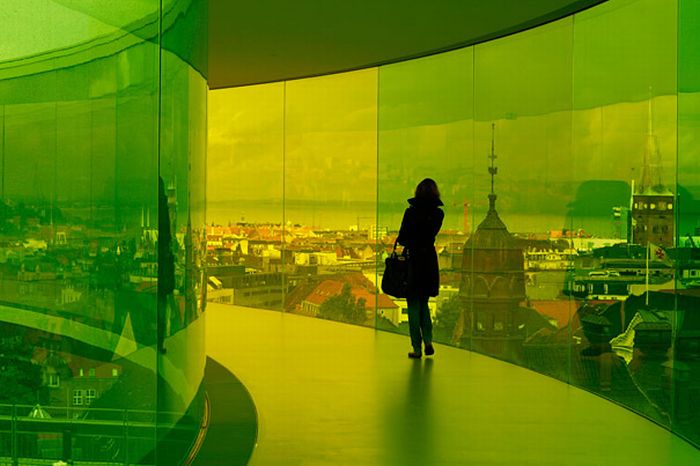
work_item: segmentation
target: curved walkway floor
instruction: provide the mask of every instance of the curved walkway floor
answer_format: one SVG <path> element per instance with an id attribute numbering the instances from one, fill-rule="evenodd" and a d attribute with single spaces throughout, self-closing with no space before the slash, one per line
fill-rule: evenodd
<path id="1" fill-rule="evenodd" d="M 546 465 L 679 465 L 700 464 L 700 451 L 659 426 L 627 410 L 594 395 L 542 375 L 471 352 L 437 345 L 435 359 L 410 360 L 405 356 L 409 346 L 407 337 L 306 317 L 210 303 L 207 313 L 207 354 L 235 374 L 249 390 L 257 407 L 259 423 L 258 441 L 250 465 Z"/>

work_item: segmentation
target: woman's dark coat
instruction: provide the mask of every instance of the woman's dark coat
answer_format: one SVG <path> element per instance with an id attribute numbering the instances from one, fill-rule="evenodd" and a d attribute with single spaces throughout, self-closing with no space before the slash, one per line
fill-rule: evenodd
<path id="1" fill-rule="evenodd" d="M 405 211 L 397 240 L 399 244 L 408 249 L 410 259 L 408 286 L 408 297 L 429 296 L 437 296 L 439 289 L 439 269 L 438 260 L 434 245 L 436 236 L 440 229 L 443 221 L 444 215 L 443 211 L 438 207 L 444 204 L 438 199 L 412 198 L 408 200 L 410 206 Z"/>

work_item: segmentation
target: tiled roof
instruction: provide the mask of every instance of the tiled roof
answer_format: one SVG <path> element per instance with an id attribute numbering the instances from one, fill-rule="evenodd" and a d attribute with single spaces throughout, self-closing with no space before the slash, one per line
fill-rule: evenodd
<path id="1" fill-rule="evenodd" d="M 369 281 L 360 274 L 351 274 L 343 277 L 344 281 L 338 280 L 325 280 L 318 284 L 314 290 L 303 300 L 316 305 L 320 305 L 329 298 L 341 294 L 345 283 L 349 284 L 351 288 L 351 293 L 355 299 L 364 299 L 366 309 L 374 309 L 376 307 L 380 309 L 392 309 L 397 307 L 391 298 L 383 294 L 377 295 L 374 291 L 373 286 L 369 289 L 364 286 L 359 286 L 357 282 L 364 282 L 357 277 L 359 275 L 365 281 L 371 285 Z M 346 277 L 352 280 L 345 280 Z"/>
<path id="2" fill-rule="evenodd" d="M 556 320 L 559 328 L 565 327 L 569 322 L 571 317 L 576 313 L 578 303 L 567 300 L 530 300 L 530 306 L 536 310 L 542 315 Z"/>

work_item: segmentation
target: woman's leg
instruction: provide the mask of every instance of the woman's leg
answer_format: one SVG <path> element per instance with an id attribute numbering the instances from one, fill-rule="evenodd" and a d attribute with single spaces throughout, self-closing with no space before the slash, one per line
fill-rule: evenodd
<path id="1" fill-rule="evenodd" d="M 429 297 L 425 296 L 420 298 L 420 325 L 422 336 L 423 341 L 425 344 L 427 346 L 432 344 L 432 323 L 430 314 L 430 310 L 428 304 Z"/>
<path id="2" fill-rule="evenodd" d="M 421 321 L 421 298 L 415 297 L 407 297 L 407 307 L 409 322 L 409 330 L 412 346 L 415 353 L 422 354 Z"/>

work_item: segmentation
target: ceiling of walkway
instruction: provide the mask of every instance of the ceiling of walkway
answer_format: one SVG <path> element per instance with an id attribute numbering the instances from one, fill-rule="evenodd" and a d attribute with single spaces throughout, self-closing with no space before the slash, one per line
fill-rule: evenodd
<path id="1" fill-rule="evenodd" d="M 598 0 L 237 0 L 209 0 L 209 84 L 212 89 L 312 76 L 367 67 L 403 59 L 411 58 L 475 43 L 521 30 L 559 18 L 603 1 Z"/>

